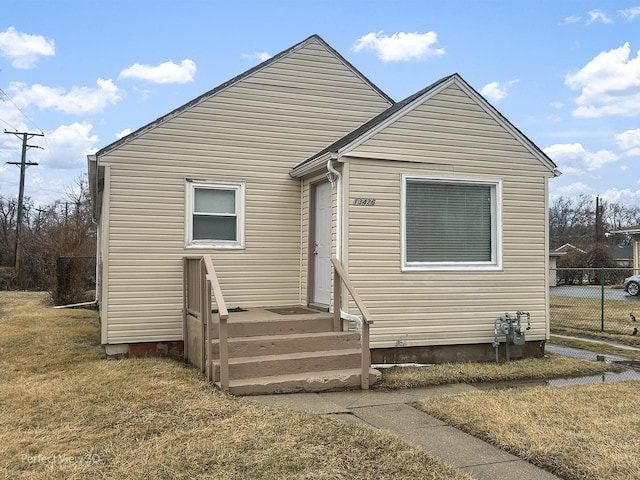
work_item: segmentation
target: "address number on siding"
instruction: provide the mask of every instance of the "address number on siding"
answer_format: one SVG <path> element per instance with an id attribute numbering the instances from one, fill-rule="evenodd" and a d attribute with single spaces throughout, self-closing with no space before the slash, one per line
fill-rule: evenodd
<path id="1" fill-rule="evenodd" d="M 354 205 L 362 205 L 371 206 L 375 205 L 376 201 L 376 199 L 372 198 L 355 198 L 353 202 Z"/>

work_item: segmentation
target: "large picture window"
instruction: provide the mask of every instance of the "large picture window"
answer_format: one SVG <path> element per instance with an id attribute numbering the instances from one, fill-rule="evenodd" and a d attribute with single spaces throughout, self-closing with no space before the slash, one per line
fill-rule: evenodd
<path id="1" fill-rule="evenodd" d="M 409 176 L 405 175 L 403 179 L 402 245 L 404 270 L 445 269 L 501 269 L 501 215 L 500 211 L 501 185 L 500 181 L 490 181 L 447 179 Z"/>
<path id="2" fill-rule="evenodd" d="M 186 241 L 187 247 L 216 248 L 244 248 L 244 183 L 216 183 L 187 181 L 186 232 Z"/>

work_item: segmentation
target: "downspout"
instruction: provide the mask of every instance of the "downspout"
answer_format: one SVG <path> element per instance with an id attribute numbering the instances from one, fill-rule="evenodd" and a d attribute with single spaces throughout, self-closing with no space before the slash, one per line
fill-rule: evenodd
<path id="1" fill-rule="evenodd" d="M 336 187 L 336 200 L 337 204 L 336 219 L 336 257 L 342 265 L 342 195 L 343 191 L 342 176 L 340 172 L 334 168 L 333 161 L 337 161 L 337 155 L 335 155 L 327 161 L 327 168 L 328 172 L 327 177 L 333 187 L 334 183 Z M 344 311 L 340 305 L 334 305 L 334 308 L 339 308 L 341 319 L 356 323 L 356 328 L 360 330 L 362 327 L 362 320 L 357 316 Z M 339 287 L 334 285 L 334 289 Z"/>

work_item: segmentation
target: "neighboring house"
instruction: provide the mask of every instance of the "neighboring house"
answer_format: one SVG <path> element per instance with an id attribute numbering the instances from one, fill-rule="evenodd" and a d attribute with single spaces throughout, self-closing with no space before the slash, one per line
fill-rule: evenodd
<path id="1" fill-rule="evenodd" d="M 587 268 L 589 263 L 588 258 L 588 252 L 567 242 L 550 253 L 559 255 L 556 260 L 556 283 L 571 284 L 577 283 L 581 284 L 586 283 L 590 283 L 590 272 Z"/>
<path id="2" fill-rule="evenodd" d="M 622 267 L 632 267 L 633 263 L 633 245 L 621 245 L 617 244 L 609 246 L 609 251 L 617 266 Z"/>
<path id="3" fill-rule="evenodd" d="M 636 226 L 632 226 L 617 230 L 611 231 L 610 234 L 621 234 L 630 236 L 632 240 L 631 244 L 631 248 L 632 252 L 631 255 L 632 261 L 630 265 L 634 270 L 634 274 L 640 274 L 640 225 Z"/>
<path id="4" fill-rule="evenodd" d="M 549 331 L 548 179 L 558 174 L 553 162 L 457 74 L 448 76 L 400 102 L 395 103 L 320 38 L 315 35 L 108 146 L 89 157 L 92 195 L 99 224 L 100 300 L 103 342 L 108 354 L 125 354 L 159 342 L 179 350 L 182 337 L 183 256 L 211 254 L 227 304 L 244 308 L 297 305 L 333 310 L 330 256 L 338 257 L 372 316 L 371 346 L 374 363 L 493 359 L 494 320 L 522 309 L 532 315 L 523 355 L 540 355 Z M 357 315 L 352 303 L 344 297 L 342 309 Z"/>
<path id="5" fill-rule="evenodd" d="M 557 286 L 559 277 L 557 267 L 557 259 L 564 256 L 568 253 L 565 252 L 551 251 L 549 253 L 549 275 L 548 284 L 550 287 Z"/>
<path id="6" fill-rule="evenodd" d="M 571 252 L 581 255 L 586 257 L 587 253 L 588 252 L 584 250 L 569 243 L 566 243 L 561 246 L 555 249 L 554 252 L 567 254 Z M 585 263 L 586 265 L 586 260 Z"/>

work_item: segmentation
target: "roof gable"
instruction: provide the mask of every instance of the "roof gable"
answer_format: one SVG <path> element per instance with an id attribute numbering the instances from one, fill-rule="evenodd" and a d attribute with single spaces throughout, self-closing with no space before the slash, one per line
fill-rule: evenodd
<path id="1" fill-rule="evenodd" d="M 301 176 L 314 169 L 317 165 L 325 163 L 326 159 L 345 155 L 378 133 L 453 84 L 457 86 L 463 91 L 484 111 L 508 132 L 535 157 L 554 174 L 558 173 L 554 162 L 527 137 L 511 123 L 464 80 L 458 73 L 443 78 L 399 102 L 396 103 L 352 132 L 327 147 L 315 155 L 296 166 L 291 172 L 291 176 Z"/>
<path id="2" fill-rule="evenodd" d="M 555 249 L 555 252 L 565 252 L 574 251 L 578 252 L 582 254 L 588 253 L 584 250 L 569 243 L 566 243 Z"/>
<path id="3" fill-rule="evenodd" d="M 164 115 L 111 144 L 104 147 L 96 153 L 96 157 L 106 154 L 128 143 L 148 131 L 162 124 L 179 115 L 183 112 L 203 102 L 221 92 L 277 62 L 295 52 L 313 43 L 320 44 L 358 77 L 369 87 L 389 104 L 393 104 L 393 100 L 367 78 L 349 62 L 328 44 L 319 36 L 319 35 L 314 34 L 301 42 L 277 54 L 272 57 L 222 84 Z"/>

